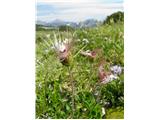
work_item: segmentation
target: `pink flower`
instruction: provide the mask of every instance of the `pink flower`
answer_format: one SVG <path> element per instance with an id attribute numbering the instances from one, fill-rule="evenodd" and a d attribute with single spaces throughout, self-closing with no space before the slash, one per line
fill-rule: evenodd
<path id="1" fill-rule="evenodd" d="M 100 51 L 102 49 L 96 49 L 91 51 L 89 50 L 85 51 L 81 51 L 81 54 L 90 58 L 96 58 L 96 57 Z"/>
<path id="2" fill-rule="evenodd" d="M 114 75 L 110 72 L 105 71 L 104 66 L 104 62 L 102 61 L 99 66 L 98 69 L 98 75 L 101 83 L 104 84 L 108 83 L 109 82 L 118 78 L 116 75 Z"/>
<path id="3" fill-rule="evenodd" d="M 108 72 L 106 72 L 103 65 L 101 63 L 98 69 L 98 75 L 101 83 L 105 83 L 108 82 L 108 78 L 107 80 L 108 76 L 112 73 Z"/>
<path id="4" fill-rule="evenodd" d="M 91 58 L 95 58 L 96 56 L 96 52 L 95 51 L 91 51 L 87 50 L 88 51 L 81 51 L 82 56 L 83 55 Z"/>
<path id="5" fill-rule="evenodd" d="M 71 45 L 71 41 L 70 41 L 67 39 L 63 40 L 65 41 L 56 41 L 53 47 L 57 53 L 59 58 L 60 62 L 62 62 L 62 64 L 68 63 L 68 60 L 70 52 Z"/>

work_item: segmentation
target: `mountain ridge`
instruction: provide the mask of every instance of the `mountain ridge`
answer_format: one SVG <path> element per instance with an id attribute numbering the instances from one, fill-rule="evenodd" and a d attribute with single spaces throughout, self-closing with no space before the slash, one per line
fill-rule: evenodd
<path id="1" fill-rule="evenodd" d="M 70 26 L 74 28 L 83 27 L 93 27 L 98 26 L 96 25 L 102 22 L 95 19 L 88 19 L 80 22 L 76 22 L 64 21 L 59 19 L 55 19 L 55 20 L 48 22 L 40 21 L 36 21 L 37 26 L 38 25 L 42 25 L 48 27 L 55 27 L 66 26 L 64 25 Z"/>

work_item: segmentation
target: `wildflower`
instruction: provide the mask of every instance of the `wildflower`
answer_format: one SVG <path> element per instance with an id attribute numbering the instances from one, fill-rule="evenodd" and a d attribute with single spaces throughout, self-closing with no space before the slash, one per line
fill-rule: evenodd
<path id="1" fill-rule="evenodd" d="M 98 91 L 93 94 L 96 96 L 98 96 L 99 92 L 98 94 Z"/>
<path id="2" fill-rule="evenodd" d="M 87 108 L 82 109 L 85 111 L 87 111 Z"/>
<path id="3" fill-rule="evenodd" d="M 109 82 L 109 75 L 111 75 L 111 73 L 110 72 L 106 72 L 104 69 L 103 65 L 101 64 L 98 69 L 98 75 L 100 79 L 101 83 L 105 83 Z"/>
<path id="4" fill-rule="evenodd" d="M 69 55 L 70 53 L 71 41 L 70 41 L 67 39 L 63 40 L 65 41 L 56 41 L 53 47 L 51 48 L 55 49 L 56 53 L 57 52 L 59 59 L 63 64 L 68 63 Z"/>
<path id="5" fill-rule="evenodd" d="M 109 102 L 104 102 L 104 106 L 107 108 L 111 107 L 112 105 L 112 103 L 108 101 Z"/>
<path id="6" fill-rule="evenodd" d="M 116 75 L 111 74 L 110 77 L 109 75 L 110 81 L 111 81 L 115 79 L 118 79 L 118 76 Z"/>
<path id="7" fill-rule="evenodd" d="M 98 71 L 98 75 L 102 84 L 105 84 L 114 80 L 118 78 L 117 75 L 115 75 L 110 72 L 106 72 L 104 68 L 104 64 L 103 66 L 104 63 L 101 63 L 99 66 Z"/>
<path id="8" fill-rule="evenodd" d="M 105 115 L 105 109 L 106 108 L 102 107 L 102 115 Z"/>
<path id="9" fill-rule="evenodd" d="M 96 49 L 92 51 L 89 50 L 85 51 L 81 51 L 81 54 L 88 57 L 92 58 L 96 58 L 97 55 L 100 51 L 100 49 Z"/>
<path id="10" fill-rule="evenodd" d="M 110 102 L 104 102 L 104 105 L 110 105 Z"/>
<path id="11" fill-rule="evenodd" d="M 86 51 L 81 51 L 81 54 L 85 56 L 87 56 L 91 58 L 95 58 L 96 57 L 96 53 L 97 52 L 88 50 Z"/>
<path id="12" fill-rule="evenodd" d="M 104 77 L 104 78 L 101 83 L 104 84 L 105 84 L 114 80 L 118 79 L 119 78 L 115 75 L 111 74 L 109 75 Z"/>
<path id="13" fill-rule="evenodd" d="M 106 40 L 108 40 L 108 37 L 103 38 Z"/>
<path id="14" fill-rule="evenodd" d="M 113 66 L 111 66 L 110 69 L 113 73 L 113 74 L 117 75 L 115 74 L 120 75 L 122 72 L 122 67 L 117 65 Z"/>
<path id="15" fill-rule="evenodd" d="M 67 46 L 63 43 L 65 42 L 62 42 L 56 41 L 53 47 L 51 48 L 53 48 L 57 51 L 55 52 L 59 52 L 63 53 L 67 48 Z"/>

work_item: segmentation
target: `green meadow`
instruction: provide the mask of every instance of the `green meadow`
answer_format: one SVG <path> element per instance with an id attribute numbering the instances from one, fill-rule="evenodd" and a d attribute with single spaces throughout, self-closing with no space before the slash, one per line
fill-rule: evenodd
<path id="1" fill-rule="evenodd" d="M 124 119 L 124 71 L 119 75 L 117 79 L 111 81 L 105 84 L 102 84 L 98 76 L 98 66 L 102 60 L 105 61 L 104 67 L 106 71 L 110 71 L 110 66 L 114 65 L 118 65 L 124 68 L 124 22 L 120 21 L 116 22 L 112 20 L 110 23 L 101 24 L 96 27 L 90 28 L 85 28 L 69 29 L 69 27 L 65 29 L 50 29 L 46 30 L 44 29 L 36 30 L 36 118 L 42 119 L 40 118 L 48 119 L 46 118 L 59 119 L 69 119 L 73 118 L 78 119 L 111 119 L 115 118 Z M 58 56 L 53 47 L 54 43 L 56 39 L 59 40 L 69 39 L 73 41 L 73 43 L 71 46 L 68 63 L 67 65 L 62 64 L 58 58 Z M 86 56 L 80 54 L 81 51 L 92 50 L 96 49 L 100 49 L 100 52 L 97 52 L 96 58 L 92 59 Z"/>

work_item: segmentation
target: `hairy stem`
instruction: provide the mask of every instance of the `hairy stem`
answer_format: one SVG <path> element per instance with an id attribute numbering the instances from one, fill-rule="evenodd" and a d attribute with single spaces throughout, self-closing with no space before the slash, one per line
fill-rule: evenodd
<path id="1" fill-rule="evenodd" d="M 75 108 L 75 97 L 74 99 L 75 95 L 75 89 L 74 84 L 73 73 L 71 72 L 71 68 L 69 67 L 68 71 L 69 69 L 69 78 L 71 82 L 72 92 L 72 118 L 74 118 Z"/>

